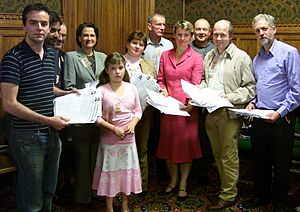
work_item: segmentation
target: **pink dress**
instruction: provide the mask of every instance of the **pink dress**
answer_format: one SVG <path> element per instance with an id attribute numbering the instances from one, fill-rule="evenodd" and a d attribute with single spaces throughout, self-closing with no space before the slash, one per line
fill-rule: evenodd
<path id="1" fill-rule="evenodd" d="M 161 114 L 160 125 L 160 138 L 158 148 L 156 154 L 158 158 L 169 160 L 174 163 L 190 163 L 194 158 L 198 158 L 202 156 L 199 140 L 198 131 L 199 113 L 199 109 L 194 107 L 189 117 L 171 115 Z M 189 46 L 180 59 L 180 60 L 176 65 L 176 56 L 175 49 L 163 52 L 161 58 L 157 81 L 162 89 L 167 89 L 169 95 L 175 98 L 186 105 L 189 99 L 188 95 L 183 92 L 181 84 L 181 79 L 182 79 L 193 84 L 200 84 L 202 78 L 203 66 L 203 60 L 201 55 L 197 53 Z"/>
<path id="2" fill-rule="evenodd" d="M 117 137 L 113 132 L 102 128 L 101 133 L 101 137 L 94 174 L 92 188 L 97 190 L 97 195 L 113 197 L 120 192 L 130 195 L 131 192 L 135 193 L 139 193 L 142 191 L 141 182 L 141 176 L 134 134 L 129 134 L 122 140 Z M 142 112 L 136 87 L 129 83 L 125 82 L 124 96 L 117 96 L 108 83 L 99 87 L 102 97 L 102 117 L 100 118 L 100 122 L 104 120 L 119 127 L 124 127 L 128 125 L 134 116 L 141 118 Z"/>

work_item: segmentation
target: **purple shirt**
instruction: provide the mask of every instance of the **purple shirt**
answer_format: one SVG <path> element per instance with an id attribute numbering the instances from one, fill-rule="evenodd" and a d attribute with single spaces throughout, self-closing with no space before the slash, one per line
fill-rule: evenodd
<path id="1" fill-rule="evenodd" d="M 280 113 L 281 117 L 285 116 L 287 113 L 292 111 L 298 107 L 300 102 L 300 60 L 299 53 L 297 49 L 289 45 L 275 39 L 267 55 L 262 47 L 260 51 L 253 61 L 254 70 L 254 74 L 257 82 L 256 87 L 256 99 L 252 102 L 259 108 L 273 109 Z"/>

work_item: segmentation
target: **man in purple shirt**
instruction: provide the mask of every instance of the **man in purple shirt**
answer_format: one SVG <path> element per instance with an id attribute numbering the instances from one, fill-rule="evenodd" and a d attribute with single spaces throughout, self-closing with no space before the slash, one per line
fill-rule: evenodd
<path id="1" fill-rule="evenodd" d="M 288 194 L 289 172 L 292 157 L 295 122 L 295 109 L 299 106 L 300 98 L 300 70 L 299 72 L 300 62 L 299 53 L 297 49 L 289 45 L 275 39 L 276 30 L 274 17 L 266 14 L 259 14 L 253 20 L 252 25 L 258 40 L 262 47 L 253 62 L 254 70 L 254 74 L 257 81 L 256 88 L 256 97 L 246 108 L 250 110 L 255 108 L 275 110 L 268 115 L 269 119 L 261 119 L 255 118 L 253 121 L 251 138 L 254 157 L 254 174 L 255 198 L 242 203 L 242 207 L 247 210 L 256 207 L 273 203 L 273 211 L 286 211 L 288 207 Z M 272 166 L 274 167 L 273 172 L 273 182 L 272 179 Z"/>

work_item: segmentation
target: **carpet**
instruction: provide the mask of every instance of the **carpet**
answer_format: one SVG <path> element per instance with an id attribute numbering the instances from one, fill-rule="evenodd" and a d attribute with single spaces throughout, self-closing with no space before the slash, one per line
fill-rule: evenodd
<path id="1" fill-rule="evenodd" d="M 133 194 L 129 196 L 129 207 L 132 212 L 168 212 L 172 211 L 177 212 L 195 212 L 208 211 L 207 208 L 209 202 L 214 200 L 214 198 L 207 197 L 206 186 L 200 183 L 197 174 L 197 170 L 202 167 L 197 167 L 197 162 L 194 163 L 190 177 L 189 177 L 187 190 L 188 194 L 188 198 L 184 201 L 177 201 L 176 193 L 165 196 L 158 194 L 164 189 L 168 182 L 166 179 L 160 180 L 157 176 L 153 155 L 149 161 L 150 166 L 149 191 L 146 195 L 141 197 Z M 94 198 L 92 204 L 85 205 L 77 204 L 72 201 L 72 193 L 70 189 L 61 200 L 54 200 L 53 211 L 56 212 L 62 212 L 73 211 L 77 212 L 84 211 L 91 212 L 96 211 L 105 212 L 105 199 L 101 197 Z M 238 196 L 238 202 L 253 197 L 254 193 L 252 175 L 252 162 L 250 156 L 246 153 L 240 157 L 240 176 L 238 184 L 239 193 Z M 291 172 L 289 198 L 289 211 L 296 211 L 296 207 L 300 207 L 300 174 L 298 170 L 300 170 L 300 164 L 293 164 L 293 172 Z M 0 206 L 0 211 L 15 211 L 15 202 L 14 193 L 3 180 L 10 180 L 3 178 L 1 179 Z M 213 167 L 212 176 L 212 182 L 209 186 L 217 189 L 220 183 L 217 172 L 216 167 Z M 121 200 L 121 196 L 117 195 L 114 199 L 114 208 L 116 212 L 120 211 Z M 250 211 L 272 211 L 271 205 L 264 207 L 256 208 Z M 222 211 L 241 211 L 237 206 L 233 206 Z"/>

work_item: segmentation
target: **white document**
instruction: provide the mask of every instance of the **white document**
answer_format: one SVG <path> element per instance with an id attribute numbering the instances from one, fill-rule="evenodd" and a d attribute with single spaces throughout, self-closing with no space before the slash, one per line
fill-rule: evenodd
<path id="1" fill-rule="evenodd" d="M 80 91 L 81 94 L 76 94 L 74 93 L 59 97 L 54 99 L 54 115 L 61 116 L 70 119 L 69 124 L 74 124 L 95 123 L 98 116 L 101 116 L 102 110 L 101 98 L 99 90 L 92 86 L 81 90 Z"/>
<path id="2" fill-rule="evenodd" d="M 234 107 L 227 99 L 219 96 L 219 93 L 209 88 L 204 88 L 199 90 L 196 86 L 184 80 L 181 80 L 181 83 L 183 91 L 191 98 L 192 98 L 191 104 L 194 106 L 202 107 L 206 107 L 207 109 L 210 113 L 221 107 Z"/>
<path id="3" fill-rule="evenodd" d="M 130 82 L 133 83 L 137 88 L 141 106 L 143 111 L 146 108 L 147 104 L 147 99 L 148 93 L 146 92 L 146 88 L 147 89 L 157 92 L 160 92 L 160 87 L 152 76 L 141 73 L 136 73 L 131 77 Z"/>
<path id="4" fill-rule="evenodd" d="M 151 105 L 159 110 L 163 113 L 171 115 L 187 116 L 191 116 L 190 115 L 188 112 L 180 110 L 180 108 L 185 107 L 185 105 L 181 103 L 181 102 L 170 96 L 166 97 L 159 93 L 147 89 L 148 96 L 147 98 L 147 102 Z"/>
<path id="5" fill-rule="evenodd" d="M 267 115 L 273 112 L 276 112 L 273 110 L 266 110 L 254 109 L 250 111 L 251 110 L 245 109 L 228 109 L 234 112 L 239 115 L 244 116 L 257 117 L 255 118 L 269 119 L 269 117 Z"/>

